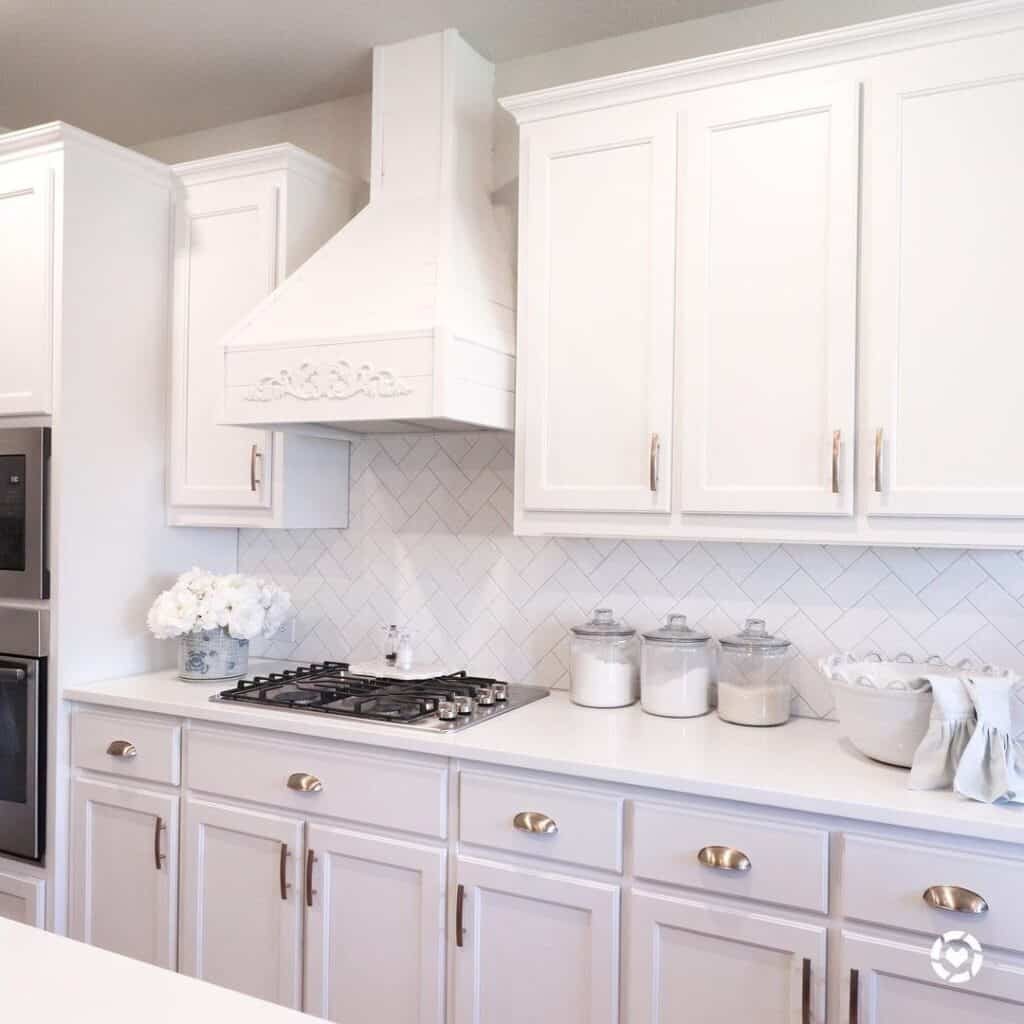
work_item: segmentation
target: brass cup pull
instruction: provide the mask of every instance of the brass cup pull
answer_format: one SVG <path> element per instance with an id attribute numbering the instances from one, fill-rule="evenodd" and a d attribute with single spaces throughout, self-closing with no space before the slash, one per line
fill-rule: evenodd
<path id="1" fill-rule="evenodd" d="M 166 858 L 165 854 L 161 853 L 160 844 L 160 833 L 167 828 L 162 818 L 158 816 L 155 820 L 154 839 L 154 853 L 155 867 L 158 871 L 162 869 L 162 863 Z"/>
<path id="2" fill-rule="evenodd" d="M 548 835 L 558 833 L 558 826 L 554 819 L 539 812 L 531 811 L 524 811 L 516 814 L 513 819 L 513 828 L 526 833 Z"/>
<path id="3" fill-rule="evenodd" d="M 107 754 L 116 757 L 127 759 L 135 758 L 137 755 L 137 749 L 133 743 L 125 740 L 115 740 L 110 743 L 107 749 Z"/>
<path id="4" fill-rule="evenodd" d="M 315 776 L 302 772 L 290 775 L 287 782 L 287 787 L 298 792 L 309 793 L 319 793 L 323 791 L 323 784 L 320 779 Z"/>
<path id="5" fill-rule="evenodd" d="M 962 887 L 949 885 L 930 886 L 922 895 L 925 902 L 932 908 L 944 911 L 972 915 L 984 914 L 989 910 L 989 906 L 984 898 L 974 891 Z"/>
<path id="6" fill-rule="evenodd" d="M 734 848 L 721 846 L 706 846 L 699 851 L 697 855 L 698 862 L 704 866 L 720 870 L 738 872 L 747 872 L 751 870 L 752 865 L 750 860 L 745 853 Z"/>

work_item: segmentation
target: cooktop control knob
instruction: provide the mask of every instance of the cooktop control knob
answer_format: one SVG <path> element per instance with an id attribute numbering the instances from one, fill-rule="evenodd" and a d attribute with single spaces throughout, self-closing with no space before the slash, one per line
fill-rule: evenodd
<path id="1" fill-rule="evenodd" d="M 453 701 L 441 700 L 438 705 L 437 715 L 440 720 L 445 721 L 452 721 L 456 720 L 458 713 L 456 705 Z"/>
<path id="2" fill-rule="evenodd" d="M 476 696 L 477 702 L 480 706 L 492 706 L 495 702 L 495 694 L 493 688 L 484 686 L 480 688 L 477 692 Z"/>
<path id="3" fill-rule="evenodd" d="M 506 683 L 496 682 L 491 687 L 494 697 L 497 702 L 506 702 L 508 698 L 508 689 Z"/>
<path id="4" fill-rule="evenodd" d="M 455 698 L 454 702 L 458 715 L 471 715 L 474 709 L 474 702 L 472 698 L 468 696 L 460 695 Z"/>

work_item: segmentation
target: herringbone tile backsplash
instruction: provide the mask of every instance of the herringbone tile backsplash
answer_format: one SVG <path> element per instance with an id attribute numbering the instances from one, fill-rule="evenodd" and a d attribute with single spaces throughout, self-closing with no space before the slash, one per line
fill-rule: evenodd
<path id="1" fill-rule="evenodd" d="M 369 436 L 352 445 L 352 523 L 348 530 L 302 531 L 242 530 L 240 537 L 240 569 L 272 580 L 289 589 L 298 608 L 294 641 L 277 639 L 255 646 L 254 653 L 306 661 L 332 657 L 359 660 L 378 656 L 383 640 L 382 623 L 396 622 L 412 628 L 420 657 L 436 656 L 480 674 L 559 687 L 568 685 L 568 629 L 605 604 L 639 628 L 654 626 L 670 611 L 682 611 L 716 637 L 729 633 L 755 612 L 798 646 L 796 712 L 827 717 L 833 710 L 832 696 L 813 663 L 824 654 L 850 650 L 966 658 L 1024 669 L 1024 552 L 829 546 L 524 538 L 512 536 L 513 449 L 511 435 L 488 433 Z"/>

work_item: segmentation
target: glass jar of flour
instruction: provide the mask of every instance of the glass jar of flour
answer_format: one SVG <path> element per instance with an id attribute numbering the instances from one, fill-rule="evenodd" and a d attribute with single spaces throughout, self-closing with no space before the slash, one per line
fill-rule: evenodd
<path id="1" fill-rule="evenodd" d="M 651 714 L 669 717 L 694 717 L 706 714 L 710 708 L 710 691 L 714 676 L 714 648 L 709 634 L 689 627 L 684 614 L 670 614 L 661 628 L 643 634 L 641 669 L 641 701 L 643 710 Z"/>
<path id="2" fill-rule="evenodd" d="M 793 689 L 791 678 L 791 643 L 783 637 L 767 633 L 764 620 L 748 619 L 740 633 L 721 639 L 718 679 L 718 713 L 720 718 L 731 723 L 753 726 L 770 726 L 786 723 L 790 718 Z"/>
<path id="3" fill-rule="evenodd" d="M 621 707 L 635 703 L 639 696 L 639 642 L 636 631 L 625 622 L 615 619 L 611 608 L 598 608 L 588 622 L 572 628 L 570 659 L 570 697 L 574 703 L 582 706 L 604 708 Z"/>

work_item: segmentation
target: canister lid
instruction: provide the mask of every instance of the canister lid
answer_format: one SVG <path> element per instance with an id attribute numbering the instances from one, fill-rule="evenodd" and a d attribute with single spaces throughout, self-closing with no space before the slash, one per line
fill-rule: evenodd
<path id="1" fill-rule="evenodd" d="M 573 633 L 583 636 L 596 636 L 621 637 L 635 635 L 636 630 L 623 621 L 615 619 L 612 609 L 606 608 L 599 608 L 594 611 L 592 618 L 587 622 L 571 628 Z"/>
<path id="2" fill-rule="evenodd" d="M 751 618 L 746 620 L 743 629 L 736 634 L 721 639 L 720 643 L 725 647 L 735 649 L 745 649 L 762 652 L 769 651 L 776 653 L 791 646 L 791 641 L 781 636 L 767 633 L 765 620 Z"/>
<path id="3" fill-rule="evenodd" d="M 710 635 L 697 629 L 692 628 L 688 624 L 686 614 L 673 614 L 667 616 L 665 624 L 659 628 L 643 634 L 644 640 L 660 643 L 693 644 L 703 644 L 710 640 Z"/>

